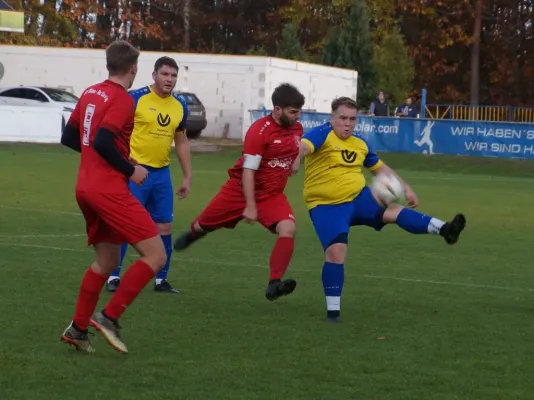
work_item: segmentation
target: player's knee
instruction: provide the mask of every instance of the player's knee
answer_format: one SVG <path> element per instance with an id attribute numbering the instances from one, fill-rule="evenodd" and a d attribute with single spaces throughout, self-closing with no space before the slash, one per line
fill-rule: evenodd
<path id="1" fill-rule="evenodd" d="M 296 225 L 294 221 L 292 220 L 283 220 L 278 223 L 276 227 L 276 233 L 281 237 L 294 237 L 296 232 Z"/>
<path id="2" fill-rule="evenodd" d="M 172 227 L 171 223 L 157 223 L 157 228 L 160 235 L 170 235 L 172 232 Z"/>
<path id="3" fill-rule="evenodd" d="M 212 231 L 212 230 L 202 226 L 199 222 L 198 220 L 194 220 L 191 224 L 190 229 L 191 233 L 195 235 L 196 236 L 202 236 Z"/>
<path id="4" fill-rule="evenodd" d="M 154 252 L 147 256 L 143 257 L 145 262 L 155 271 L 158 271 L 162 269 L 165 265 L 167 261 L 167 254 L 164 248 Z"/>
<path id="5" fill-rule="evenodd" d="M 342 243 L 337 243 L 332 245 L 326 250 L 325 255 L 325 261 L 338 264 L 343 264 L 345 261 L 347 250 L 347 245 Z"/>
<path id="6" fill-rule="evenodd" d="M 342 233 L 336 237 L 325 251 L 325 260 L 328 262 L 343 264 L 345 260 L 347 252 L 348 233 Z"/>
<path id="7" fill-rule="evenodd" d="M 385 209 L 382 219 L 385 224 L 395 223 L 400 213 L 403 209 L 404 207 L 399 204 L 390 204 L 386 210 Z"/>
<path id="8" fill-rule="evenodd" d="M 154 271 L 158 271 L 166 264 L 167 260 L 167 254 L 162 240 L 159 235 L 158 236 L 145 240 L 134 245 L 134 246 L 139 253 L 143 261 L 147 263 Z"/>

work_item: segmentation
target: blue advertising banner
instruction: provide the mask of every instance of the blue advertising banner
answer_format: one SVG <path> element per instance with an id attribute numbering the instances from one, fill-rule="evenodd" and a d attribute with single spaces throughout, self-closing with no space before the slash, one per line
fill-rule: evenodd
<path id="1" fill-rule="evenodd" d="M 417 153 L 512 158 L 527 158 L 534 159 L 534 124 L 497 122 L 394 118 L 359 116 L 355 132 L 363 136 L 376 151 Z M 323 124 L 329 120 L 329 114 L 303 112 L 300 120 L 306 132 L 316 126 Z M 252 122 L 266 115 L 266 111 L 251 111 Z"/>

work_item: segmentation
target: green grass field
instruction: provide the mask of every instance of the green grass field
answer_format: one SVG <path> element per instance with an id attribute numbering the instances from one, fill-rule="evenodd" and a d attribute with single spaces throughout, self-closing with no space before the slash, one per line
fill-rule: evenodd
<path id="1" fill-rule="evenodd" d="M 236 230 L 215 233 L 186 252 L 174 255 L 169 280 L 183 292 L 179 295 L 157 294 L 147 287 L 122 319 L 123 335 L 131 353 L 125 356 L 113 351 L 98 334 L 93 340 L 97 353 L 83 356 L 59 340 L 73 313 L 80 279 L 92 259 L 92 251 L 85 246 L 84 223 L 73 197 L 78 155 L 56 146 L 0 145 L 0 311 L 0 400 L 126 399 L 235 400 L 271 399 L 316 400 L 425 399 L 532 399 L 534 367 L 534 273 L 531 247 L 534 229 L 534 162 L 384 154 L 384 159 L 397 169 L 418 193 L 422 211 L 449 220 L 457 211 L 467 214 L 468 226 L 458 245 L 448 247 L 439 236 L 413 236 L 391 225 L 379 233 L 361 226 L 351 233 L 340 324 L 326 324 L 321 279 L 322 253 L 301 198 L 302 176 L 292 179 L 287 190 L 298 220 L 296 250 L 288 275 L 300 282 L 294 294 L 271 304 L 263 297 L 268 277 L 268 257 L 275 238 L 259 226 L 240 225 Z M 226 178 L 226 171 L 239 153 L 234 149 L 215 154 L 193 155 L 194 177 L 190 198 L 176 203 L 174 233 L 186 229 L 190 220 L 201 211 Z M 104 291 L 99 304 L 104 305 L 111 295 Z M 179 169 L 175 162 L 174 175 L 178 183 Z"/>

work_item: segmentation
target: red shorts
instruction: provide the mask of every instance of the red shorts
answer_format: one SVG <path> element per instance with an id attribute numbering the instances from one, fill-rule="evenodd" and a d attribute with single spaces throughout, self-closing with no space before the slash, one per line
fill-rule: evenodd
<path id="1" fill-rule="evenodd" d="M 218 194 L 217 194 L 194 222 L 198 222 L 200 226 L 208 230 L 216 230 L 222 228 L 233 229 L 242 218 L 242 215 L 246 206 L 246 201 L 240 188 L 235 188 L 225 185 Z M 282 192 L 261 200 L 257 200 L 258 222 L 268 229 L 273 230 L 277 223 L 284 220 L 295 220 L 294 214 L 286 197 Z"/>
<path id="2" fill-rule="evenodd" d="M 156 225 L 147 211 L 135 197 L 130 193 L 104 193 L 80 191 L 76 191 L 76 199 L 86 221 L 86 228 L 88 239 L 88 245 L 103 243 L 121 244 L 125 243 L 132 244 L 154 237 L 158 235 L 158 230 Z"/>

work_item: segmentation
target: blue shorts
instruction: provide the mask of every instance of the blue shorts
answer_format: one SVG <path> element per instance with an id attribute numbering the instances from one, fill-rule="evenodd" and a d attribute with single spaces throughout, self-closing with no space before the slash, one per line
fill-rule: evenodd
<path id="1" fill-rule="evenodd" d="M 351 226 L 364 225 L 371 227 L 378 231 L 382 229 L 385 224 L 383 222 L 384 207 L 378 203 L 372 194 L 370 189 L 366 186 L 358 195 L 355 199 L 349 202 L 333 205 L 319 205 L 310 210 L 310 216 L 314 226 L 317 235 L 325 251 L 339 235 L 344 233 L 348 234 Z"/>
<path id="2" fill-rule="evenodd" d="M 169 167 L 156 168 L 144 166 L 148 171 L 149 175 L 141 187 L 130 181 L 129 186 L 131 192 L 149 212 L 154 222 L 159 223 L 169 223 L 173 221 L 174 195 Z"/>

